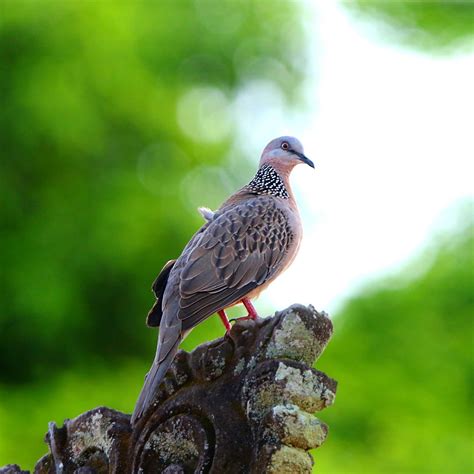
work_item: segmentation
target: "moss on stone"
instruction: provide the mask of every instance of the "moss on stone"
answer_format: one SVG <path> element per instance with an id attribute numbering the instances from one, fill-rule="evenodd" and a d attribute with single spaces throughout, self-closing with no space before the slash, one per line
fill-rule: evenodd
<path id="1" fill-rule="evenodd" d="M 285 446 L 283 446 L 272 455 L 268 470 L 267 472 L 271 474 L 304 474 L 311 473 L 313 464 L 311 456 L 303 450 L 296 448 Z"/>
<path id="2" fill-rule="evenodd" d="M 327 434 L 327 427 L 311 414 L 301 410 L 295 405 L 281 405 L 273 408 L 273 415 L 283 430 L 282 442 L 288 445 L 302 449 L 310 449 L 318 447 L 324 442 Z"/>
<path id="3" fill-rule="evenodd" d="M 103 450 L 108 456 L 111 452 L 113 441 L 108 435 L 108 432 L 113 423 L 108 417 L 105 417 L 101 411 L 97 411 L 85 422 L 83 428 L 74 432 L 71 437 L 71 445 L 75 456 L 79 456 L 81 452 L 91 447 L 97 447 Z"/>
<path id="4" fill-rule="evenodd" d="M 283 318 L 280 328 L 276 329 L 270 342 L 267 347 L 266 358 L 287 358 L 303 362 L 309 365 L 311 365 L 324 348 L 307 327 L 302 319 L 295 311 L 292 311 Z"/>

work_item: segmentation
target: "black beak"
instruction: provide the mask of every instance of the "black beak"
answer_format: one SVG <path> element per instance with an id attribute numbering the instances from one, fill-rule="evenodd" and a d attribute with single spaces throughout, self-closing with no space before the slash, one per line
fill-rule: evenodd
<path id="1" fill-rule="evenodd" d="M 293 151 L 294 154 L 297 155 L 302 162 L 308 165 L 314 169 L 315 167 L 314 163 L 308 158 L 303 154 L 299 152 Z"/>

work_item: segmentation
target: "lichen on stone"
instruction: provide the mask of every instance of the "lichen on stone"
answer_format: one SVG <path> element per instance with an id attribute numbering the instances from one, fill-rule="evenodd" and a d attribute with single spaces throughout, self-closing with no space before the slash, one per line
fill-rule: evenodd
<path id="1" fill-rule="evenodd" d="M 225 359 L 222 357 L 218 356 L 210 359 L 211 364 L 214 370 L 213 374 L 216 378 L 217 377 L 221 376 L 224 370 L 226 363 Z"/>
<path id="2" fill-rule="evenodd" d="M 310 365 L 322 351 L 324 347 L 314 336 L 314 335 L 306 326 L 304 322 L 301 318 L 295 311 L 292 311 L 283 319 L 280 327 L 276 329 L 270 342 L 267 347 L 266 358 L 275 358 L 282 357 L 305 362 Z"/>
<path id="3" fill-rule="evenodd" d="M 181 426 L 174 424 L 173 431 L 164 431 L 152 434 L 144 446 L 144 451 L 148 451 L 151 450 L 159 454 L 160 458 L 167 462 L 178 462 L 191 457 L 198 457 L 199 453 L 196 445 L 194 442 L 194 437 L 192 431 L 185 429 Z"/>
<path id="4" fill-rule="evenodd" d="M 309 449 L 319 447 L 325 440 L 327 433 L 327 427 L 311 414 L 301 410 L 295 405 L 281 405 L 273 407 L 273 413 L 274 417 L 282 428 L 283 434 L 282 441 L 286 444 L 303 449 Z"/>
<path id="5" fill-rule="evenodd" d="M 275 377 L 275 381 L 284 382 L 284 391 L 295 403 L 306 411 L 313 412 L 321 410 L 333 402 L 335 395 L 330 389 L 323 385 L 313 371 L 309 370 L 301 371 L 300 369 L 292 367 L 280 362 Z"/>
<path id="6" fill-rule="evenodd" d="M 92 447 L 97 447 L 101 449 L 109 456 L 112 448 L 113 440 L 108 435 L 108 431 L 112 424 L 111 420 L 107 417 L 105 417 L 101 411 L 96 411 L 84 424 L 81 430 L 76 430 L 71 436 L 71 444 L 74 456 L 78 456 L 86 449 Z"/>
<path id="7" fill-rule="evenodd" d="M 188 379 L 188 375 L 183 373 L 176 373 L 175 376 L 175 378 L 179 386 L 185 385 L 183 384 L 186 383 Z"/>
<path id="8" fill-rule="evenodd" d="M 313 464 L 311 456 L 304 450 L 283 445 L 281 448 L 272 455 L 267 472 L 271 474 L 304 474 L 311 473 Z"/>
<path id="9" fill-rule="evenodd" d="M 238 375 L 244 370 L 245 366 L 245 359 L 243 358 L 241 358 L 234 368 L 234 375 L 236 376 Z"/>

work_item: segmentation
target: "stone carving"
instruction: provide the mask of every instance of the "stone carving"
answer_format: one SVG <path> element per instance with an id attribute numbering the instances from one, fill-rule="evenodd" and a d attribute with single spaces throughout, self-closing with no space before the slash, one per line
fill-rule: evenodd
<path id="1" fill-rule="evenodd" d="M 294 305 L 270 318 L 237 321 L 228 335 L 200 346 L 190 353 L 179 352 L 158 392 L 154 403 L 134 427 L 130 426 L 130 416 L 104 407 L 97 408 L 65 422 L 61 429 L 51 422 L 46 437 L 51 452 L 38 461 L 34 472 L 39 474 L 66 473 L 86 474 L 119 473 L 270 473 L 311 473 L 313 461 L 307 450 L 321 446 L 329 429 L 312 414 L 332 404 L 335 396 L 337 382 L 310 366 L 323 351 L 332 334 L 332 324 L 325 314 L 316 312 L 311 306 Z M 0 474 L 24 472 L 17 466 L 10 465 L 0 470 Z"/>

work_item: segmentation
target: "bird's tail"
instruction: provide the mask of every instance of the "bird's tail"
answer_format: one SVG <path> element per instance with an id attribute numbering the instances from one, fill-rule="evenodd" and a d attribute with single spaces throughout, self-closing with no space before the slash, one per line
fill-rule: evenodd
<path id="1" fill-rule="evenodd" d="M 154 362 L 147 375 L 142 389 L 136 404 L 131 420 L 132 425 L 136 423 L 144 414 L 153 402 L 158 388 L 170 366 L 178 349 L 181 339 L 182 341 L 180 324 L 179 327 L 160 328 L 160 335 L 156 354 Z"/>

